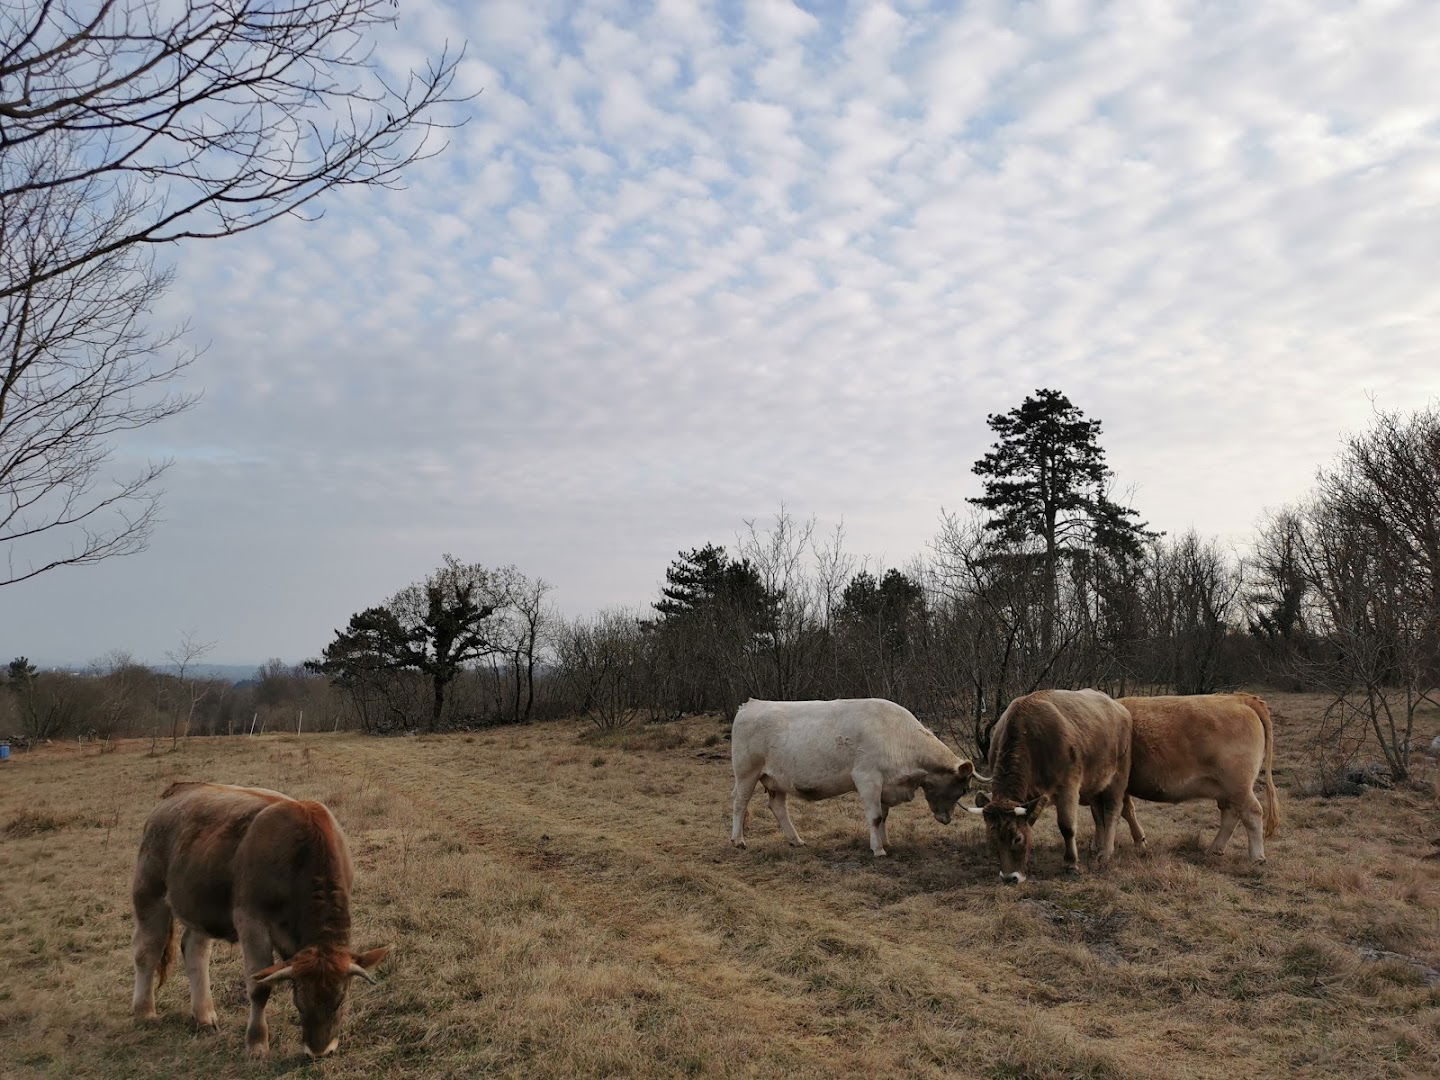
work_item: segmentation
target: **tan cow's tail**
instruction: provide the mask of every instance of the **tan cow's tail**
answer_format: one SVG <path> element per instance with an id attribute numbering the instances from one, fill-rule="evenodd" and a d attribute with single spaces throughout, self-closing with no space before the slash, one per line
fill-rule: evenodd
<path id="1" fill-rule="evenodd" d="M 1261 720 L 1265 740 L 1264 773 L 1265 799 L 1263 804 L 1264 820 L 1264 836 L 1268 838 L 1278 831 L 1281 818 L 1276 790 L 1273 779 L 1273 765 L 1274 743 L 1272 719 L 1265 701 L 1256 696 L 1248 694 L 1242 694 L 1243 699 L 1254 710 Z"/>

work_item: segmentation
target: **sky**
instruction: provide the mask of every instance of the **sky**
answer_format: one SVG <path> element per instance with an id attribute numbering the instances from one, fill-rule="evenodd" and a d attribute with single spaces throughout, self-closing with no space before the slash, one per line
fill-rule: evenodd
<path id="1" fill-rule="evenodd" d="M 155 662 L 191 631 L 219 664 L 314 657 L 347 618 L 435 568 L 443 553 L 544 578 L 565 614 L 650 603 L 674 554 L 770 521 L 778 508 L 845 530 L 847 548 L 890 566 L 924 552 L 942 514 L 980 491 L 970 467 L 992 441 L 984 420 L 1041 386 L 1058 388 L 1096 419 L 1119 486 L 1154 528 L 1215 534 L 1240 551 L 1266 510 L 1293 501 L 1375 409 L 1412 409 L 1440 399 L 1440 95 L 1434 94 L 1440 6 L 1431 0 L 1380 2 L 908 2 L 404 2 L 376 54 L 387 70 L 413 66 L 449 43 L 469 42 L 458 88 L 480 94 L 457 110 L 447 150 L 409 172 L 406 189 L 333 192 L 319 222 L 286 221 L 231 240 L 176 249 L 176 281 L 153 317 L 206 349 L 180 388 L 204 394 L 194 410 L 117 446 L 119 466 L 168 457 L 162 523 L 145 553 L 4 588 L 0 655 L 79 664 L 117 648 Z"/>

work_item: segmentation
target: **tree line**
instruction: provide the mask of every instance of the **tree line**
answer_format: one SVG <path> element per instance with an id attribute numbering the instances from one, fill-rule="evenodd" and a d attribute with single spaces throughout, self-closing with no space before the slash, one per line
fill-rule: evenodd
<path id="1" fill-rule="evenodd" d="M 1014 409 L 988 418 L 995 445 L 973 466 L 983 488 L 965 511 L 945 512 L 925 550 L 901 566 L 880 566 L 846 551 L 842 528 L 826 532 L 782 509 L 767 526 L 749 521 L 730 547 L 712 542 L 676 554 L 650 607 L 564 619 L 550 603 L 550 586 L 511 567 L 488 567 L 447 556 L 431 575 L 354 614 L 317 658 L 291 670 L 273 662 L 246 688 L 196 687 L 195 681 L 114 664 L 92 682 L 89 725 L 134 732 L 232 733 L 286 708 L 289 728 L 308 707 L 313 725 L 377 733 L 445 730 L 577 715 L 604 729 L 710 711 L 728 714 L 748 697 L 787 699 L 878 696 L 898 701 L 974 754 L 986 753 L 989 729 L 1011 698 L 1042 686 L 1095 686 L 1110 692 L 1204 693 L 1249 684 L 1325 691 L 1332 697 L 1317 761 L 1326 776 L 1343 769 L 1363 740 L 1377 740 L 1391 776 L 1407 776 L 1417 713 L 1440 686 L 1440 413 L 1382 414 L 1319 473 L 1311 494 L 1265 519 L 1248 560 L 1194 531 L 1167 537 L 1118 500 L 1100 440 L 1101 427 L 1056 390 L 1039 390 Z M 12 721 L 32 733 L 72 733 L 82 722 L 58 675 L 16 671 L 7 678 Z"/>

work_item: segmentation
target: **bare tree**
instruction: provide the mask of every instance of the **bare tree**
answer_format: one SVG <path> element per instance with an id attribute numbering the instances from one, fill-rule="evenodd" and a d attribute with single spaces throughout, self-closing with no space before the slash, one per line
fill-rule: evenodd
<path id="1" fill-rule="evenodd" d="M 449 96 L 459 55 L 447 52 L 397 86 L 387 81 L 367 42 L 395 16 L 386 0 L 350 0 L 278 5 L 262 0 L 100 0 L 23 0 L 0 8 L 0 400 L 0 538 L 8 566 L 0 584 L 142 550 L 153 527 L 160 463 L 107 482 L 113 437 L 172 417 L 192 400 L 164 390 L 193 357 L 174 348 L 180 332 L 152 333 L 143 318 L 169 280 L 152 259 L 158 245 L 239 234 L 286 215 L 303 215 L 327 190 L 348 185 L 393 185 L 406 167 L 442 148 L 432 136 Z"/>
<path id="2" fill-rule="evenodd" d="M 172 749 L 176 746 L 181 735 L 188 737 L 197 707 L 209 691 L 209 686 L 203 681 L 194 677 L 193 670 L 195 664 L 209 654 L 216 642 L 200 641 L 194 630 L 184 632 L 176 648 L 167 651 L 165 655 L 175 668 L 181 696 L 175 703 L 172 712 Z"/>
<path id="3" fill-rule="evenodd" d="M 1161 540 L 1153 543 L 1145 575 L 1146 615 L 1153 650 L 1151 674 L 1181 694 L 1208 693 L 1216 688 L 1220 655 L 1243 584 L 1243 569 L 1213 540 L 1205 540 L 1192 530 L 1172 542 Z"/>
<path id="4" fill-rule="evenodd" d="M 491 685 L 491 714 L 495 719 L 518 723 L 528 722 L 534 707 L 537 662 L 551 614 L 544 600 L 551 587 L 541 579 L 530 579 L 512 565 L 495 570 L 494 588 L 496 607 L 489 635 L 492 650 L 485 659 L 489 670 L 481 669 Z"/>
<path id="5" fill-rule="evenodd" d="M 837 553 L 815 544 L 816 519 L 797 520 L 781 505 L 768 532 L 760 529 L 754 520 L 746 521 L 746 531 L 736 542 L 741 557 L 753 567 L 766 596 L 772 598 L 754 637 L 754 647 L 745 651 L 744 692 L 782 700 L 815 694 L 824 642 L 822 621 L 830 599 L 825 593 Z M 810 574 L 808 565 L 812 559 L 819 574 Z"/>
<path id="6" fill-rule="evenodd" d="M 623 610 L 606 610 L 589 619 L 580 619 L 563 627 L 557 637 L 557 654 L 574 711 L 588 718 L 598 729 L 609 730 L 624 726 L 630 722 L 642 690 L 644 646 L 640 621 L 634 613 Z"/>
<path id="7" fill-rule="evenodd" d="M 1356 726 L 1374 736 L 1392 780 L 1408 779 L 1416 711 L 1426 701 L 1435 702 L 1440 682 L 1440 412 L 1433 408 L 1410 415 L 1380 414 L 1371 430 L 1350 440 L 1335 465 L 1320 474 L 1315 500 L 1304 509 L 1300 556 L 1311 599 L 1306 613 L 1330 644 L 1331 654 L 1309 667 L 1333 693 L 1321 757 L 1322 783 L 1359 745 L 1351 730 Z"/>

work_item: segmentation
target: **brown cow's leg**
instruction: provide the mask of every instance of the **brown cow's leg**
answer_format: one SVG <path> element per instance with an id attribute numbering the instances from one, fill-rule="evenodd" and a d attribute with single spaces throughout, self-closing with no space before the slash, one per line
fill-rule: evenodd
<path id="1" fill-rule="evenodd" d="M 133 894 L 134 914 L 133 950 L 135 974 L 132 1007 L 135 1016 L 148 1020 L 156 1016 L 155 993 L 157 982 L 163 982 L 173 951 L 173 926 L 172 913 L 162 889 L 155 889 L 147 882 L 137 881 Z"/>
<path id="2" fill-rule="evenodd" d="M 1265 863 L 1264 838 L 1264 823 L 1262 807 L 1251 791 L 1247 793 L 1241 814 L 1248 838 L 1250 859 L 1256 863 Z"/>
<path id="3" fill-rule="evenodd" d="M 1078 787 L 1073 787 L 1060 793 L 1056 805 L 1057 821 L 1064 844 L 1064 855 L 1065 869 L 1071 873 L 1079 873 L 1078 852 L 1075 840 L 1076 818 L 1078 817 L 1079 797 Z"/>
<path id="4" fill-rule="evenodd" d="M 216 1012 L 211 994 L 209 968 L 211 941 L 210 937 L 187 927 L 182 934 L 181 947 L 185 962 L 190 987 L 192 1015 L 198 1027 L 216 1029 L 218 1025 Z"/>
<path id="5" fill-rule="evenodd" d="M 265 1057 L 268 1053 L 268 1028 L 265 1017 L 265 1011 L 272 987 L 256 982 L 254 975 L 271 964 L 274 953 L 269 933 L 264 926 L 242 918 L 236 918 L 236 925 L 243 954 L 250 1010 L 246 1033 L 247 1050 L 255 1057 Z"/>
<path id="6" fill-rule="evenodd" d="M 1134 809 L 1134 803 L 1130 796 L 1126 795 L 1123 802 L 1122 813 L 1129 827 L 1132 840 L 1136 846 L 1145 850 L 1146 838 L 1144 831 L 1139 822 Z"/>
<path id="7" fill-rule="evenodd" d="M 1209 855 L 1218 855 L 1222 853 L 1227 845 L 1239 819 L 1239 813 L 1232 803 L 1227 800 L 1217 800 L 1217 804 L 1221 812 L 1221 819 L 1218 832 L 1208 850 Z"/>

